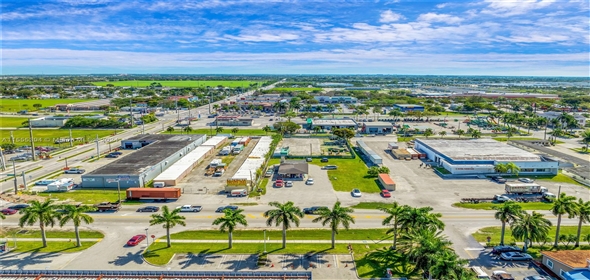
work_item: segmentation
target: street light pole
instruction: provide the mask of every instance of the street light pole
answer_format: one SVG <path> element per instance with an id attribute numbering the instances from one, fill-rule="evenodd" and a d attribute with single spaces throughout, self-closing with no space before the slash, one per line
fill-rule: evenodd
<path id="1" fill-rule="evenodd" d="M 149 239 L 148 232 L 148 228 L 145 228 L 146 236 L 146 243 L 147 247 L 146 248 L 146 252 L 149 252 Z"/>
<path id="2" fill-rule="evenodd" d="M 120 205 L 121 201 L 121 197 L 120 186 L 120 179 L 117 179 L 118 193 L 118 202 Z"/>
<path id="3" fill-rule="evenodd" d="M 14 188 L 15 196 L 18 192 L 17 178 L 16 171 L 15 162 L 16 161 L 12 160 L 13 166 L 14 185 Z"/>

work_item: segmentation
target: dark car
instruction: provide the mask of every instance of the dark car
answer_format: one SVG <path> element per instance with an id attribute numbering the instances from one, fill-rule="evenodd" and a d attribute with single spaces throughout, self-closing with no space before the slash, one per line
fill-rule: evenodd
<path id="1" fill-rule="evenodd" d="M 139 244 L 141 242 L 147 238 L 148 237 L 144 234 L 134 235 L 127 243 L 127 246 L 135 246 Z"/>
<path id="2" fill-rule="evenodd" d="M 499 183 L 506 183 L 507 181 L 506 179 L 500 176 L 492 176 L 491 179 L 496 182 Z"/>
<path id="3" fill-rule="evenodd" d="M 117 155 L 121 155 L 124 153 L 117 151 L 112 151 L 114 152 L 110 152 L 109 154 Z"/>
<path id="4" fill-rule="evenodd" d="M 18 204 L 10 206 L 9 205 L 8 209 L 11 209 L 19 211 L 19 210 L 24 209 L 30 207 L 30 205 L 26 204 Z"/>
<path id="5" fill-rule="evenodd" d="M 120 156 L 113 154 L 109 154 L 104 157 L 106 158 L 117 158 Z"/>
<path id="6" fill-rule="evenodd" d="M 330 160 L 328 158 L 324 157 L 325 158 L 321 158 L 321 162 L 327 162 Z"/>
<path id="7" fill-rule="evenodd" d="M 1 213 L 4 215 L 13 215 L 17 213 L 18 211 L 13 209 L 9 209 L 8 208 L 0 210 L 0 214 Z"/>
<path id="8" fill-rule="evenodd" d="M 221 206 L 223 207 L 219 207 L 215 212 L 220 213 L 224 211 L 226 209 L 230 209 L 234 211 L 238 209 L 238 206 Z"/>
<path id="9" fill-rule="evenodd" d="M 160 208 L 156 206 L 144 206 L 146 207 L 142 207 L 137 210 L 137 212 L 155 212 L 159 211 Z"/>
<path id="10" fill-rule="evenodd" d="M 492 254 L 499 254 L 507 252 L 522 252 L 522 249 L 518 247 L 514 246 L 510 246 L 504 245 L 505 246 L 499 245 L 501 246 L 497 246 L 493 247 L 492 252 Z"/>
<path id="11" fill-rule="evenodd" d="M 318 211 L 324 210 L 328 210 L 328 207 L 322 206 L 312 206 L 314 207 L 304 208 L 303 211 L 306 214 L 314 214 L 318 213 Z"/>

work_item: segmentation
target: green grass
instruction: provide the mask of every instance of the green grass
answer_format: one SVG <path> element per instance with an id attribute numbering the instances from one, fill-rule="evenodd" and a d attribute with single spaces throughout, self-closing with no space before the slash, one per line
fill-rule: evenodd
<path id="1" fill-rule="evenodd" d="M 327 170 L 327 173 L 335 191 L 351 192 L 353 188 L 358 188 L 361 192 L 370 193 L 379 193 L 381 190 L 377 183 L 377 178 L 370 178 L 366 177 L 368 168 L 359 156 L 354 159 L 346 159 L 330 158 L 328 162 L 317 162 L 313 163 L 322 166 L 331 165 L 335 165 L 339 168 L 335 170 Z"/>
<path id="2" fill-rule="evenodd" d="M 311 88 L 303 87 L 300 87 L 296 88 L 273 88 L 267 91 L 287 92 L 298 91 L 303 91 L 307 92 L 315 90 L 322 90 L 322 88 Z"/>
<path id="3" fill-rule="evenodd" d="M 17 248 L 11 252 L 22 253 L 72 253 L 82 251 L 88 249 L 98 242 L 93 242 L 85 241 L 81 242 L 82 247 L 76 247 L 75 240 L 71 242 L 55 242 L 47 241 L 47 247 L 43 248 L 41 241 L 17 241 Z M 9 246 L 13 246 L 13 243 L 9 241 Z"/>
<path id="4" fill-rule="evenodd" d="M 262 192 L 260 193 L 256 191 L 253 191 L 249 193 L 249 197 L 255 197 L 259 195 L 259 194 L 264 195 L 265 195 L 267 190 L 266 187 L 268 183 L 269 179 L 270 178 L 263 178 L 260 182 L 258 188 L 262 189 Z"/>
<path id="5" fill-rule="evenodd" d="M 67 200 L 69 199 L 73 201 L 80 202 L 84 204 L 94 204 L 104 202 L 114 202 L 118 200 L 118 195 L 117 190 L 103 189 L 105 190 L 75 190 L 67 192 L 40 193 L 38 195 L 47 197 L 56 198 L 59 200 Z M 121 195 L 122 201 L 126 198 L 125 190 L 121 190 Z M 134 204 L 141 203 L 138 201 L 134 201 L 130 202 L 125 202 L 127 203 Z"/>
<path id="6" fill-rule="evenodd" d="M 188 80 L 180 81 L 156 81 L 140 80 L 138 81 L 121 81 L 99 82 L 92 83 L 97 86 L 105 86 L 109 84 L 116 86 L 147 87 L 155 82 L 160 84 L 165 87 L 216 87 L 220 85 L 224 87 L 247 87 L 251 84 L 258 83 L 259 86 L 265 81 L 240 81 L 222 80 L 218 81 L 206 80 L 196 80 L 192 81 Z"/>
<path id="7" fill-rule="evenodd" d="M 361 202 L 353 206 L 352 207 L 352 208 L 359 209 L 378 209 L 382 207 L 387 207 L 391 206 L 391 203 L 379 202 Z"/>
<path id="8" fill-rule="evenodd" d="M 69 138 L 69 130 L 65 129 L 33 129 L 33 136 L 36 146 L 56 146 L 69 147 L 69 143 L 54 144 L 55 140 L 59 138 Z M 82 130 L 72 129 L 72 138 L 82 137 L 86 137 L 89 142 L 95 140 L 97 134 L 101 138 L 111 135 L 114 135 L 114 130 Z M 29 129 L 19 129 L 17 130 L 13 130 L 13 135 L 15 139 L 15 144 L 18 146 L 30 145 Z M 10 143 L 10 132 L 7 130 L 2 130 L 0 133 L 2 139 L 2 143 Z M 75 140 L 74 144 L 81 144 L 83 143 Z"/>
<path id="9" fill-rule="evenodd" d="M 488 227 L 482 228 L 472 235 L 479 242 L 487 242 L 487 237 L 490 236 L 491 238 L 491 243 L 500 243 L 501 226 L 496 226 L 492 227 Z M 560 235 L 565 234 L 565 235 L 572 234 L 577 235 L 577 226 L 561 226 L 560 231 Z M 510 227 L 506 225 L 505 239 L 505 243 L 514 241 Z M 582 226 L 582 236 L 590 233 L 590 226 Z M 550 230 L 548 235 L 552 240 L 555 236 L 555 232 L 556 228 L 554 225 Z"/>
<path id="10" fill-rule="evenodd" d="M 83 154 L 91 151 L 95 149 L 93 148 L 89 148 L 91 149 L 87 149 L 77 153 L 73 155 L 68 156 L 58 160 L 56 161 L 65 161 L 66 159 L 67 157 L 67 159 Z"/>
<path id="11" fill-rule="evenodd" d="M 489 210 L 493 210 L 492 207 L 502 205 L 499 203 L 495 203 L 487 202 L 485 203 L 454 203 L 453 206 L 457 207 L 470 209 Z M 516 203 L 521 206 L 523 210 L 550 210 L 554 203 L 536 202 L 528 202 L 526 203 Z"/>
<path id="12" fill-rule="evenodd" d="M 234 159 L 235 159 L 236 155 L 226 155 L 228 156 L 223 156 L 222 161 L 222 163 L 225 163 L 227 167 L 228 166 L 229 166 Z"/>
<path id="13" fill-rule="evenodd" d="M 415 137 L 407 137 L 399 136 L 397 138 L 399 143 L 400 142 L 408 142 L 415 139 Z"/>
<path id="14" fill-rule="evenodd" d="M 32 111 L 36 111 L 36 108 L 32 106 L 35 104 L 41 104 L 43 108 L 56 105 L 57 104 L 69 104 L 83 102 L 93 100 L 91 99 L 38 99 L 2 99 L 0 107 L 0 111 L 5 112 L 10 112 L 15 113 L 22 110 Z M 27 106 L 22 106 L 26 104 Z"/>
<path id="15" fill-rule="evenodd" d="M 340 230 L 336 240 L 367 240 L 368 242 L 385 240 L 390 237 L 385 233 L 387 230 L 386 228 L 380 229 L 360 229 Z M 196 239 L 203 240 L 223 240 L 227 239 L 227 233 L 222 233 L 217 230 L 192 230 L 171 234 L 171 239 L 176 240 L 192 240 Z M 331 231 L 326 229 L 294 229 L 287 231 L 287 238 L 293 240 L 331 240 Z M 234 231 L 233 236 L 234 240 L 262 240 L 264 235 L 262 228 L 261 230 L 238 230 Z M 266 235 L 271 240 L 282 240 L 282 231 L 278 230 L 267 230 Z M 166 237 L 161 237 L 163 241 Z"/>
<path id="16" fill-rule="evenodd" d="M 572 150 L 579 153 L 583 154 L 587 154 L 589 153 L 585 148 L 585 147 L 581 148 L 571 148 L 571 150 Z"/>
<path id="17" fill-rule="evenodd" d="M 584 186 L 584 185 L 565 175 L 560 172 L 557 175 L 553 176 L 530 176 L 530 178 L 539 179 L 537 180 L 544 181 L 548 181 L 560 183 L 565 183 L 577 185 Z"/>
<path id="18" fill-rule="evenodd" d="M 441 173 L 442 174 L 451 174 L 451 172 L 447 170 L 443 167 L 434 167 L 434 169 L 435 169 Z"/>
<path id="19" fill-rule="evenodd" d="M 0 232 L 0 237 L 9 239 L 13 237 L 15 232 L 17 238 L 41 238 L 41 234 L 40 230 L 25 230 L 21 228 L 12 228 Z M 75 234 L 74 231 L 58 230 L 50 229 L 46 231 L 46 238 L 75 238 Z M 104 234 L 98 231 L 80 230 L 80 238 L 104 238 Z"/>
<path id="20" fill-rule="evenodd" d="M 224 130 L 218 134 L 231 134 L 235 136 L 261 136 L 272 135 L 273 133 L 274 132 L 269 132 L 268 134 L 261 129 L 239 129 L 238 133 L 233 133 L 230 128 L 224 128 Z M 190 134 L 204 134 L 209 135 L 213 134 L 213 136 L 217 135 L 216 128 L 214 127 L 211 129 L 196 129 L 190 132 Z M 185 134 L 187 133 L 177 129 L 171 134 Z M 162 134 L 165 134 L 169 132 L 166 132 Z"/>
<path id="21" fill-rule="evenodd" d="M 23 127 L 22 123 L 28 120 L 28 118 L 14 117 L 0 117 L 0 127 L 11 127 L 9 128 Z"/>

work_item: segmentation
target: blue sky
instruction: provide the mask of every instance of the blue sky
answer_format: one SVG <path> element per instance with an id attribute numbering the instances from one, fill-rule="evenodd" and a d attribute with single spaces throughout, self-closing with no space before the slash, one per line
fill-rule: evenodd
<path id="1" fill-rule="evenodd" d="M 2 44 L 2 74 L 162 73 L 167 74 L 381 74 L 589 76 L 590 37 L 589 0 L 527 0 L 429 1 L 389 0 L 365 1 L 275 1 L 271 0 L 221 1 L 172 0 L 168 1 L 104 0 L 62 0 L 56 1 L 5 0 L 1 2 Z"/>

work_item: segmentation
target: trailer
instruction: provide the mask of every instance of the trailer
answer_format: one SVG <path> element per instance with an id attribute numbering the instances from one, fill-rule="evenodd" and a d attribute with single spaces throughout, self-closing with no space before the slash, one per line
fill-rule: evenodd
<path id="1" fill-rule="evenodd" d="M 103 202 L 94 205 L 98 212 L 111 211 L 117 211 L 120 209 L 121 205 L 119 202 L 114 203 L 108 202 Z"/>
<path id="2" fill-rule="evenodd" d="M 505 189 L 506 193 L 523 194 L 541 194 L 547 192 L 547 189 L 535 183 L 506 183 L 505 185 Z"/>
<path id="3" fill-rule="evenodd" d="M 181 195 L 181 188 L 128 188 L 126 192 L 127 199 L 133 200 L 142 199 L 178 199 Z"/>

